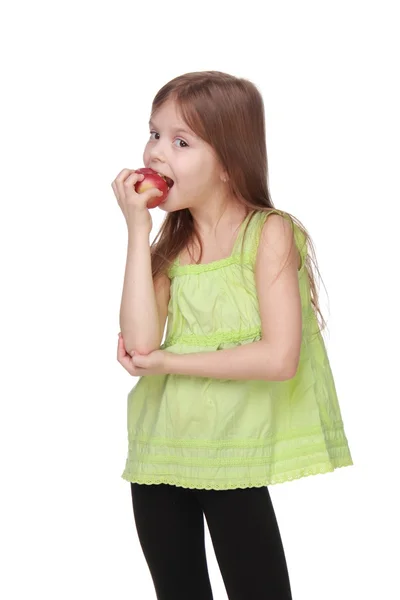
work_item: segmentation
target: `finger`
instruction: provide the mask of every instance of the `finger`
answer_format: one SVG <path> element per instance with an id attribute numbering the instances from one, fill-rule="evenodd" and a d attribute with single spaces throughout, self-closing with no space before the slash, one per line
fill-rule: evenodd
<path id="1" fill-rule="evenodd" d="M 125 201 L 127 189 L 134 186 L 137 181 L 141 180 L 144 176 L 135 172 L 135 170 L 129 169 L 123 169 L 117 177 L 114 182 L 113 190 L 115 186 L 117 198 L 121 201 Z M 132 175 L 134 184 L 133 182 L 127 185 L 126 182 Z"/>
<path id="2" fill-rule="evenodd" d="M 126 350 L 124 345 L 123 338 L 121 337 L 119 337 L 118 342 L 118 349 L 122 357 L 126 355 Z"/>
<path id="3" fill-rule="evenodd" d="M 135 190 L 129 191 L 126 197 L 126 203 L 127 207 L 133 206 L 142 209 L 147 208 L 147 205 L 150 200 L 155 197 L 162 197 L 163 192 L 154 187 L 150 189 L 138 194 Z"/>
<path id="4" fill-rule="evenodd" d="M 137 375 L 134 368 L 132 366 L 124 365 L 124 366 L 128 373 L 132 376 L 137 376 Z"/>
<path id="5" fill-rule="evenodd" d="M 125 357 L 119 357 L 117 360 L 121 365 L 129 374 L 133 376 L 137 376 L 137 374 L 135 368 L 129 359 Z"/>
<path id="6" fill-rule="evenodd" d="M 143 373 L 145 370 L 146 369 L 139 368 L 133 365 L 131 361 L 129 361 L 129 366 L 126 367 L 129 373 L 133 376 L 140 377 Z"/>
<path id="7" fill-rule="evenodd" d="M 136 184 L 144 179 L 144 175 L 133 171 L 122 183 L 124 191 L 125 197 L 129 197 L 132 195 L 137 195 L 135 187 Z"/>
<path id="8" fill-rule="evenodd" d="M 123 361 L 129 360 L 129 356 L 127 354 L 122 340 L 120 339 L 118 340 L 117 351 L 117 359 L 122 365 Z"/>
<path id="9" fill-rule="evenodd" d="M 144 175 L 143 173 L 139 173 L 135 170 L 131 170 L 128 175 L 123 181 L 124 185 L 128 186 L 132 186 L 133 185 L 138 181 L 140 181 L 144 179 Z"/>
<path id="10" fill-rule="evenodd" d="M 133 195 L 136 196 L 138 195 L 136 191 L 135 187 L 137 183 L 143 181 L 144 175 L 136 172 L 132 172 L 124 181 L 122 185 L 123 185 L 125 197 L 128 198 Z"/>
<path id="11" fill-rule="evenodd" d="M 128 353 L 125 346 L 124 341 L 122 337 L 122 335 L 120 339 L 121 341 L 122 349 L 125 355 L 128 355 Z"/>
<path id="12" fill-rule="evenodd" d="M 117 350 L 117 359 L 119 363 L 123 355 L 122 354 L 122 350 L 121 345 L 120 338 L 118 339 Z"/>
<path id="13" fill-rule="evenodd" d="M 117 183 L 123 182 L 129 175 L 135 171 L 136 170 L 132 169 L 131 169 L 126 168 L 122 169 L 115 179 L 114 182 Z"/>
<path id="14" fill-rule="evenodd" d="M 113 187 L 114 193 L 118 190 L 118 188 L 119 184 L 125 180 L 126 178 L 132 171 L 133 170 L 129 169 L 126 168 L 121 171 L 120 172 L 111 184 L 112 189 Z"/>
<path id="15" fill-rule="evenodd" d="M 131 361 L 134 367 L 139 368 L 146 368 L 146 357 L 141 355 L 133 355 Z"/>

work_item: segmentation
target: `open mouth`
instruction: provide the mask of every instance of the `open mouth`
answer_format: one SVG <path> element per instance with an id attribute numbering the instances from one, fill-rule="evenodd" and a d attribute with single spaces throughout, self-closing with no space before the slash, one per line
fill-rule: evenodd
<path id="1" fill-rule="evenodd" d="M 174 184 L 174 181 L 170 178 L 160 173 L 157 174 L 167 183 L 169 189 L 171 189 Z"/>

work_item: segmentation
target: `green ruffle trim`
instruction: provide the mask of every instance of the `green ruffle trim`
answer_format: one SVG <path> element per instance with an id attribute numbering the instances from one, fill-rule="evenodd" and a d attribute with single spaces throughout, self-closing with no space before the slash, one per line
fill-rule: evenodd
<path id="1" fill-rule="evenodd" d="M 228 332 L 222 332 L 205 335 L 199 335 L 193 334 L 171 335 L 160 347 L 160 349 L 165 349 L 170 346 L 174 345 L 178 343 L 193 346 L 202 346 L 200 347 L 216 346 L 220 344 L 232 343 L 236 344 L 242 342 L 255 338 L 261 339 L 261 329 L 260 325 L 244 331 Z"/>
<path id="2" fill-rule="evenodd" d="M 167 484 L 190 489 L 225 490 L 241 488 L 263 487 L 291 481 L 309 476 L 328 473 L 340 468 L 354 465 L 351 457 L 339 457 L 330 461 L 314 465 L 310 467 L 296 469 L 259 480 L 248 482 L 241 480 L 233 481 L 226 481 L 219 483 L 213 483 L 201 482 L 197 483 L 170 475 L 159 475 L 155 477 L 152 475 L 129 476 L 129 471 L 125 470 L 121 477 L 128 482 L 152 485 Z"/>

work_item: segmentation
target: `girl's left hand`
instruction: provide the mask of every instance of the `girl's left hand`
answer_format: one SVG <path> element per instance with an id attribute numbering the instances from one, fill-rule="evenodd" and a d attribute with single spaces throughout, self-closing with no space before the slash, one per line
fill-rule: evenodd
<path id="1" fill-rule="evenodd" d="M 135 352 L 133 356 L 127 353 L 121 332 L 119 334 L 118 341 L 117 358 L 118 362 L 133 376 L 138 377 L 148 375 L 166 374 L 166 352 L 162 350 L 155 350 L 147 355 L 139 354 Z"/>

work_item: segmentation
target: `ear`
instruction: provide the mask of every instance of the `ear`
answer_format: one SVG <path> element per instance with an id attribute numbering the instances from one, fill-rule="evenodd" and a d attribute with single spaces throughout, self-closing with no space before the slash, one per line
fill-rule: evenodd
<path id="1" fill-rule="evenodd" d="M 226 171 L 224 171 L 220 174 L 220 178 L 223 183 L 225 183 L 229 180 L 228 173 L 227 175 Z"/>

